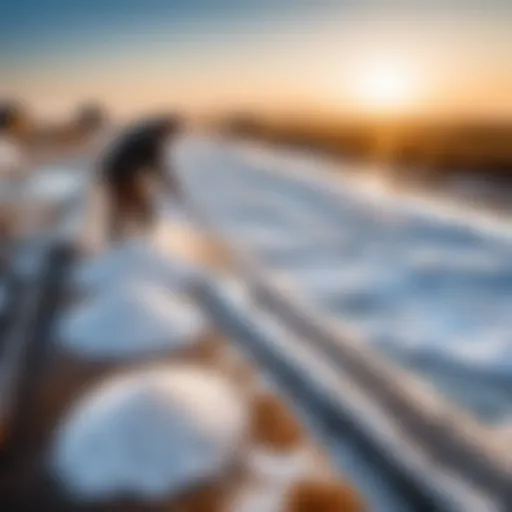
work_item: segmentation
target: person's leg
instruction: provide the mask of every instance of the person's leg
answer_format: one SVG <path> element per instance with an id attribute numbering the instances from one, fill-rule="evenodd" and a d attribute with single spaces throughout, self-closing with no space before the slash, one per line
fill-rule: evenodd
<path id="1" fill-rule="evenodd" d="M 130 198 L 127 190 L 122 186 L 118 184 L 116 185 L 111 184 L 108 188 L 107 194 L 109 197 L 109 223 L 108 232 L 110 241 L 114 242 L 120 239 L 125 233 L 130 211 Z"/>
<path id="2" fill-rule="evenodd" d="M 154 176 L 149 172 L 144 169 L 140 169 L 126 185 L 125 192 L 125 208 L 136 223 L 138 228 L 148 229 L 155 220 L 156 215 L 155 194 L 155 183 Z"/>
<path id="3" fill-rule="evenodd" d="M 143 227 L 147 230 L 151 228 L 155 224 L 156 220 L 156 215 L 155 206 L 154 202 L 152 198 L 146 194 L 145 197 L 141 198 L 140 217 Z"/>
<path id="4" fill-rule="evenodd" d="M 133 192 L 134 206 L 134 211 L 141 226 L 147 231 L 154 223 L 156 219 L 155 190 L 155 183 L 152 175 L 148 174 L 141 175 L 137 181 Z"/>
<path id="5" fill-rule="evenodd" d="M 130 227 L 129 224 L 133 221 L 136 225 L 136 229 L 141 228 L 148 229 L 154 221 L 155 215 L 153 196 L 147 182 L 147 177 L 138 175 L 125 180 L 121 183 L 117 183 L 109 186 L 110 206 L 110 213 L 109 234 L 112 241 L 117 240 L 126 234 Z"/>

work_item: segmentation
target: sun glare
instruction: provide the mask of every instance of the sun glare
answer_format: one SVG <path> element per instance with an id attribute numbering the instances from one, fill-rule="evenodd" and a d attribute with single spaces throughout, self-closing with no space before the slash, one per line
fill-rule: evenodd
<path id="1" fill-rule="evenodd" d="M 414 79 L 412 71 L 405 66 L 397 63 L 386 63 L 382 62 L 371 65 L 362 69 L 356 84 L 356 94 L 360 102 L 365 109 L 375 112 L 381 112 L 398 111 L 406 107 L 414 100 L 415 92 L 415 88 Z"/>

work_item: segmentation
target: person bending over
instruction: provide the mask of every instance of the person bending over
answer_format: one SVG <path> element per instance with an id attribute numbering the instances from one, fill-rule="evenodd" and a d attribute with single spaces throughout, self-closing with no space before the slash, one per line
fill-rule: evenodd
<path id="1" fill-rule="evenodd" d="M 119 238 L 130 218 L 147 227 L 154 221 L 156 208 L 153 190 L 157 184 L 162 184 L 174 198 L 179 200 L 181 196 L 178 182 L 176 176 L 168 166 L 166 160 L 166 145 L 179 130 L 181 122 L 176 118 L 168 115 L 143 121 L 131 126 L 113 142 L 106 151 L 101 164 L 100 173 L 111 210 L 109 231 L 112 239 Z"/>

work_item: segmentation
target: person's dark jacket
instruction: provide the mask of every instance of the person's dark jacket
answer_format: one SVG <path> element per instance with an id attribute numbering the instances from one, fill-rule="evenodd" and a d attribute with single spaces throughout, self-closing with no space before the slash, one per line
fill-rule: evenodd
<path id="1" fill-rule="evenodd" d="M 159 118 L 139 123 L 127 129 L 113 144 L 106 152 L 101 163 L 101 171 L 102 177 L 110 186 L 121 187 L 125 184 L 132 183 L 140 173 L 152 173 L 158 178 L 166 179 L 165 153 L 167 139 L 177 128 L 177 122 L 170 118 Z"/>

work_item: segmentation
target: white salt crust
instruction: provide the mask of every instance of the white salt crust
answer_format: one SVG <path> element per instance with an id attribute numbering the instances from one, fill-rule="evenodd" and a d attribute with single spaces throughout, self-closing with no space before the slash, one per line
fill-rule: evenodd
<path id="1" fill-rule="evenodd" d="M 248 424 L 248 414 L 236 391 L 221 376 L 186 365 L 155 368 L 119 376 L 102 384 L 74 407 L 58 431 L 52 458 L 59 482 L 77 499 L 100 501 L 118 496 L 127 492 L 142 499 L 155 500 L 169 497 L 190 487 L 220 477 L 235 459 L 244 440 Z"/>
<path id="2" fill-rule="evenodd" d="M 192 303 L 172 295 L 158 285 L 133 279 L 106 290 L 72 309 L 64 316 L 59 326 L 58 340 L 66 350 L 83 357 L 96 359 L 111 360 L 130 358 L 184 348 L 193 345 L 201 334 L 207 330 L 208 322 L 199 309 Z"/>
<path id="3" fill-rule="evenodd" d="M 133 237 L 91 260 L 86 262 L 79 266 L 73 277 L 73 283 L 78 291 L 84 293 L 95 293 L 109 287 L 117 285 L 129 277 L 135 277 L 154 282 L 173 290 L 183 289 L 194 279 L 198 277 L 198 273 L 195 268 L 183 261 L 175 258 L 162 249 L 142 237 Z"/>

